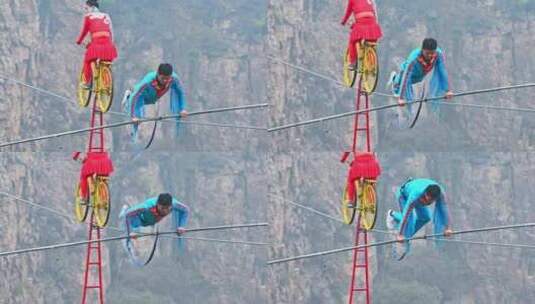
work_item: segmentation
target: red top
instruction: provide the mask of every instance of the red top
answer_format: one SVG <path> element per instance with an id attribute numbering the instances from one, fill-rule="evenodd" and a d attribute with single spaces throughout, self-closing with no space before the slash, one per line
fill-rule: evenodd
<path id="1" fill-rule="evenodd" d="M 108 14 L 100 12 L 92 12 L 85 15 L 84 17 L 82 29 L 78 38 L 77 43 L 80 44 L 88 33 L 105 32 L 110 33 L 110 39 L 112 39 L 112 24 L 111 19 Z"/>
<path id="2" fill-rule="evenodd" d="M 417 59 L 420 64 L 421 64 L 423 69 L 424 75 L 431 71 L 433 68 L 437 59 L 437 53 L 434 53 L 429 62 L 425 61 L 425 60 L 421 54 Z"/>
<path id="3" fill-rule="evenodd" d="M 365 12 L 371 12 L 376 16 L 374 1 L 372 0 L 348 0 L 348 3 L 345 14 L 343 18 L 341 23 L 344 24 L 346 23 L 352 12 L 355 16 L 355 20 L 357 14 Z"/>
<path id="4" fill-rule="evenodd" d="M 152 82 L 152 86 L 155 88 L 156 92 L 158 98 L 162 97 L 169 89 L 172 81 L 171 80 L 161 86 L 159 84 L 157 80 L 156 79 Z"/>

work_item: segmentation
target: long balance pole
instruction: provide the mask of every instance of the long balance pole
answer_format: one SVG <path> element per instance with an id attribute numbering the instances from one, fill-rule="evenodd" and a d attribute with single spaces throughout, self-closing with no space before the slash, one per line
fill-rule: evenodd
<path id="1" fill-rule="evenodd" d="M 294 257 L 285 258 L 272 260 L 267 262 L 268 265 L 277 264 L 292 261 L 326 255 L 343 252 L 350 251 L 357 249 L 369 247 L 374 247 L 391 244 L 398 242 L 396 239 L 387 241 L 372 243 L 368 245 L 356 246 L 347 247 L 314 253 L 302 255 Z M 525 223 L 523 224 L 490 227 L 474 229 L 457 231 L 453 232 L 452 235 L 483 232 L 499 230 L 520 228 L 535 227 L 535 223 Z M 417 237 L 407 238 L 406 241 L 427 239 L 428 238 L 434 238 L 443 236 L 443 234 L 429 234 L 431 235 L 415 236 Z"/>

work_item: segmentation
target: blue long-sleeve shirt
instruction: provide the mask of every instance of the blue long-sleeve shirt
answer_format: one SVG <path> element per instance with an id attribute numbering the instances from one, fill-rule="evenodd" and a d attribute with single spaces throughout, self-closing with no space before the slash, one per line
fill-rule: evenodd
<path id="1" fill-rule="evenodd" d="M 148 104 L 154 104 L 164 95 L 170 90 L 171 91 L 170 104 L 170 111 L 174 114 L 178 114 L 185 109 L 186 103 L 183 89 L 180 82 L 177 74 L 173 72 L 171 81 L 166 85 L 159 87 L 157 80 L 157 72 L 153 71 L 148 73 L 141 81 L 135 85 L 133 90 L 128 99 L 124 110 L 132 117 L 140 118 L 144 118 L 144 106 Z M 136 136 L 138 126 L 134 124 L 134 130 L 133 135 Z M 177 129 L 178 127 L 178 117 L 177 119 Z"/>
<path id="2" fill-rule="evenodd" d="M 434 227 L 434 233 L 443 233 L 450 221 L 448 209 L 445 201 L 443 187 L 435 181 L 430 179 L 415 179 L 408 182 L 398 190 L 398 200 L 402 209 L 401 215 L 401 219 L 399 227 L 399 233 L 407 238 L 411 237 L 431 219 L 429 207 L 422 204 L 419 199 L 423 197 L 428 186 L 433 185 L 438 185 L 441 189 L 441 194 L 434 204 L 434 210 L 432 219 Z"/>
<path id="3" fill-rule="evenodd" d="M 165 217 L 158 213 L 157 206 L 157 201 L 158 197 L 154 197 L 148 199 L 144 202 L 131 207 L 126 210 L 125 213 L 126 222 L 130 230 L 135 230 L 141 226 L 150 226 L 155 224 Z M 173 198 L 172 204 L 172 208 L 174 228 L 175 229 L 179 227 L 185 227 L 187 224 L 189 216 L 189 208 L 184 204 Z"/>
<path id="4" fill-rule="evenodd" d="M 444 52 L 439 48 L 437 48 L 436 53 L 437 56 L 431 68 L 426 69 L 422 63 L 422 50 L 419 48 L 412 51 L 406 61 L 401 64 L 400 69 L 400 74 L 396 79 L 393 94 L 407 101 L 413 101 L 414 99 L 413 85 L 422 81 L 427 74 L 431 71 L 433 71 L 430 84 L 429 97 L 435 97 L 444 96 L 446 92 L 450 90 L 448 75 L 445 64 L 445 59 Z"/>

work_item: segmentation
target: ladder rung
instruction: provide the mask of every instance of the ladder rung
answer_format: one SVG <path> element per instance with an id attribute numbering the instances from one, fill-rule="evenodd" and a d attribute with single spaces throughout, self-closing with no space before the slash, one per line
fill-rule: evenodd
<path id="1" fill-rule="evenodd" d="M 84 288 L 91 289 L 100 288 L 100 286 L 99 285 L 95 285 L 93 286 L 87 286 Z"/>
<path id="2" fill-rule="evenodd" d="M 99 265 L 99 263 L 97 262 L 89 262 L 88 265 Z"/>
<path id="3" fill-rule="evenodd" d="M 365 264 L 358 264 L 354 266 L 356 267 L 354 268 L 364 268 L 368 266 Z"/>
<path id="4" fill-rule="evenodd" d="M 368 291 L 368 289 L 366 288 L 356 288 L 352 290 L 355 292 L 356 291 Z"/>

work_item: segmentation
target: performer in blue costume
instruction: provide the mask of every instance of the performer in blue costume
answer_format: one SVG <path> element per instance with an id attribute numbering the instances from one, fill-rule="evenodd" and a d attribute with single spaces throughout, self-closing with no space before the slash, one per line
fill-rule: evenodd
<path id="1" fill-rule="evenodd" d="M 444 53 L 437 45 L 437 41 L 432 38 L 427 38 L 423 40 L 422 47 L 412 51 L 408 58 L 401 64 L 399 73 L 393 71 L 390 77 L 389 85 L 391 85 L 392 93 L 399 98 L 398 102 L 400 106 L 404 106 L 406 102 L 414 101 L 414 94 L 412 86 L 422 81 L 429 72 L 433 71 L 430 82 L 430 88 L 428 97 L 438 97 L 443 96 L 447 99 L 451 99 L 453 94 L 450 88 L 447 71 L 445 65 L 445 58 Z"/>
<path id="2" fill-rule="evenodd" d="M 389 210 L 387 213 L 387 227 L 392 230 L 398 230 L 397 240 L 402 243 L 408 238 L 412 237 L 426 224 L 432 220 L 435 234 L 442 234 L 445 236 L 451 236 L 452 232 L 450 225 L 450 218 L 442 187 L 436 181 L 429 179 L 408 179 L 396 192 L 396 197 L 399 204 L 400 212 Z M 431 216 L 430 206 L 435 203 L 433 214 Z"/>
<path id="3" fill-rule="evenodd" d="M 179 235 L 183 234 L 188 221 L 189 213 L 189 208 L 174 198 L 168 193 L 162 193 L 157 197 L 149 198 L 144 202 L 131 207 L 124 205 L 119 217 L 128 232 L 137 232 L 140 227 L 155 225 L 173 211 L 173 219 L 174 227 Z"/>
<path id="4" fill-rule="evenodd" d="M 127 92 L 123 101 L 123 110 L 134 120 L 138 120 L 144 117 L 144 106 L 148 104 L 154 104 L 171 89 L 170 110 L 173 114 L 180 114 L 181 119 L 187 117 L 188 113 L 185 109 L 185 100 L 184 93 L 177 74 L 173 72 L 173 67 L 167 63 L 160 64 L 157 71 L 149 72 L 139 83 L 135 85 L 133 92 Z M 134 124 L 132 136 L 136 139 L 138 128 L 138 124 Z M 179 118 L 177 118 L 176 126 L 178 131 L 179 123 Z"/>

